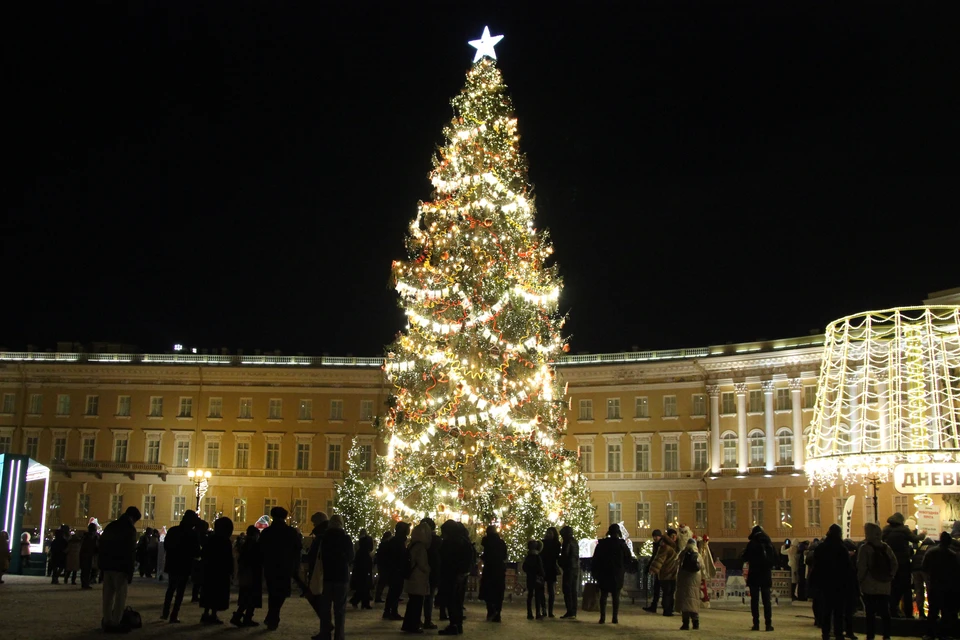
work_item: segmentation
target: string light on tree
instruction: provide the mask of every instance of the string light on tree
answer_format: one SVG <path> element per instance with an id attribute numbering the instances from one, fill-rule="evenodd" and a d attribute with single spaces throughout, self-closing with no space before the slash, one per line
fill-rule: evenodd
<path id="1" fill-rule="evenodd" d="M 415 519 L 428 515 L 439 520 L 453 518 L 478 527 L 498 523 L 514 559 L 524 556 L 528 537 L 541 537 L 546 526 L 569 524 L 580 537 L 595 535 L 594 508 L 574 452 L 563 449 L 566 401 L 553 363 L 568 348 L 561 332 L 564 321 L 557 308 L 562 287 L 547 233 L 537 229 L 524 156 L 519 151 L 518 124 L 496 63 L 495 44 L 502 38 L 485 31 L 481 39 L 470 42 L 478 51 L 461 93 L 452 100 L 455 116 L 443 132 L 446 142 L 435 158 L 430 177 L 434 198 L 419 205 L 406 237 L 407 259 L 393 262 L 393 277 L 408 324 L 388 350 L 384 371 L 394 390 L 379 428 L 385 443 L 374 493 L 384 517 Z"/>

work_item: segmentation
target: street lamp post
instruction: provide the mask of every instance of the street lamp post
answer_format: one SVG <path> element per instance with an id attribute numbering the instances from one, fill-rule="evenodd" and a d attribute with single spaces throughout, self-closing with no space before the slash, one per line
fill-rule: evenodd
<path id="1" fill-rule="evenodd" d="M 879 525 L 878 500 L 878 487 L 882 483 L 877 476 L 872 476 L 867 478 L 867 482 L 873 487 L 873 494 L 872 498 L 875 522 Z"/>
<path id="2" fill-rule="evenodd" d="M 200 503 L 203 496 L 206 493 L 208 482 L 212 475 L 209 470 L 205 471 L 201 469 L 195 470 L 188 470 L 187 475 L 192 480 L 196 487 L 196 510 L 199 516 L 200 508 Z"/>

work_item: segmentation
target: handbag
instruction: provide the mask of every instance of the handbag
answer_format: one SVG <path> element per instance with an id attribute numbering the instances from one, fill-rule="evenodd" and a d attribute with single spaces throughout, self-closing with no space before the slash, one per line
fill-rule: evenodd
<path id="1" fill-rule="evenodd" d="M 140 613 L 128 606 L 124 611 L 121 618 L 121 625 L 125 626 L 132 629 L 138 629 L 142 627 L 142 619 Z"/>

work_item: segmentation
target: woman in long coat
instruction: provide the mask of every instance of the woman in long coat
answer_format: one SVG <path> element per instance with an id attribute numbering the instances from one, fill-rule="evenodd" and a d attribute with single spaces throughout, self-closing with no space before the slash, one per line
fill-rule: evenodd
<path id="1" fill-rule="evenodd" d="M 540 556 L 543 563 L 548 616 L 554 618 L 554 609 L 556 586 L 558 575 L 558 563 L 561 551 L 561 546 L 558 532 L 555 527 L 547 527 Z"/>
<path id="2" fill-rule="evenodd" d="M 224 624 L 216 612 L 229 609 L 230 589 L 234 565 L 230 537 L 233 531 L 233 524 L 231 518 L 223 517 L 215 520 L 213 533 L 207 540 L 202 549 L 201 560 L 203 567 L 203 582 L 200 597 L 200 606 L 205 609 L 200 622 L 207 624 Z"/>
<path id="3" fill-rule="evenodd" d="M 618 616 L 620 601 L 620 596 L 623 586 L 625 566 L 630 562 L 631 554 L 626 544 L 622 539 L 619 525 L 613 524 L 608 528 L 607 537 L 598 541 L 592 560 L 592 572 L 600 591 L 600 614 L 599 623 L 605 623 L 607 595 L 612 594 L 612 624 L 618 624 Z"/>
<path id="4" fill-rule="evenodd" d="M 432 532 L 428 524 L 421 522 L 412 532 L 410 545 L 408 549 L 412 570 L 404 583 L 404 589 L 408 595 L 408 601 L 401 630 L 406 632 L 423 633 L 422 617 L 424 598 L 430 594 L 430 569 L 428 555 L 428 550 L 432 541 Z"/>
<path id="5" fill-rule="evenodd" d="M 496 526 L 491 525 L 486 528 L 486 535 L 481 542 L 482 548 L 483 570 L 480 587 L 481 597 L 486 603 L 488 621 L 501 623 L 501 613 L 505 592 L 505 578 L 506 572 L 507 550 L 505 543 L 499 535 Z"/>
<path id="6" fill-rule="evenodd" d="M 682 614 L 682 623 L 681 630 L 688 630 L 692 620 L 692 629 L 699 629 L 699 614 L 701 598 L 701 573 L 702 565 L 696 539 L 691 538 L 681 552 L 678 561 L 679 567 L 677 578 L 676 607 Z M 687 568 L 692 567 L 695 560 L 697 571 L 691 571 Z M 692 555 L 692 559 L 687 557 Z"/>
<path id="7" fill-rule="evenodd" d="M 355 608 L 361 603 L 363 609 L 372 609 L 371 600 L 373 561 L 373 541 L 370 536 L 366 535 L 359 538 L 349 587 L 355 591 L 350 601 Z"/>
<path id="8" fill-rule="evenodd" d="M 262 556 L 259 544 L 259 536 L 260 532 L 255 526 L 251 525 L 247 528 L 242 546 L 238 549 L 237 566 L 237 580 L 239 588 L 238 608 L 231 618 L 230 623 L 239 627 L 249 627 L 258 626 L 259 622 L 253 620 L 253 611 L 257 608 L 262 608 Z"/>

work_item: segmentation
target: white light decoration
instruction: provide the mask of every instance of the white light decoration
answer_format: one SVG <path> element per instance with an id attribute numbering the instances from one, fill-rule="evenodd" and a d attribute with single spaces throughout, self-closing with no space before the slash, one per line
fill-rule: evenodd
<path id="1" fill-rule="evenodd" d="M 477 50 L 473 61 L 478 62 L 483 56 L 487 56 L 495 60 L 497 59 L 496 53 L 494 48 L 502 39 L 504 35 L 491 36 L 488 26 L 485 25 L 481 39 L 469 41 L 469 44 Z M 469 132 L 466 136 L 469 137 Z"/>
<path id="2" fill-rule="evenodd" d="M 855 314 L 835 321 L 827 327 L 813 419 L 806 447 L 807 455 L 805 469 L 810 481 L 822 487 L 837 484 L 863 483 L 874 478 L 886 482 L 895 465 L 902 463 L 940 463 L 960 461 L 960 314 L 960 305 L 899 308 Z"/>

